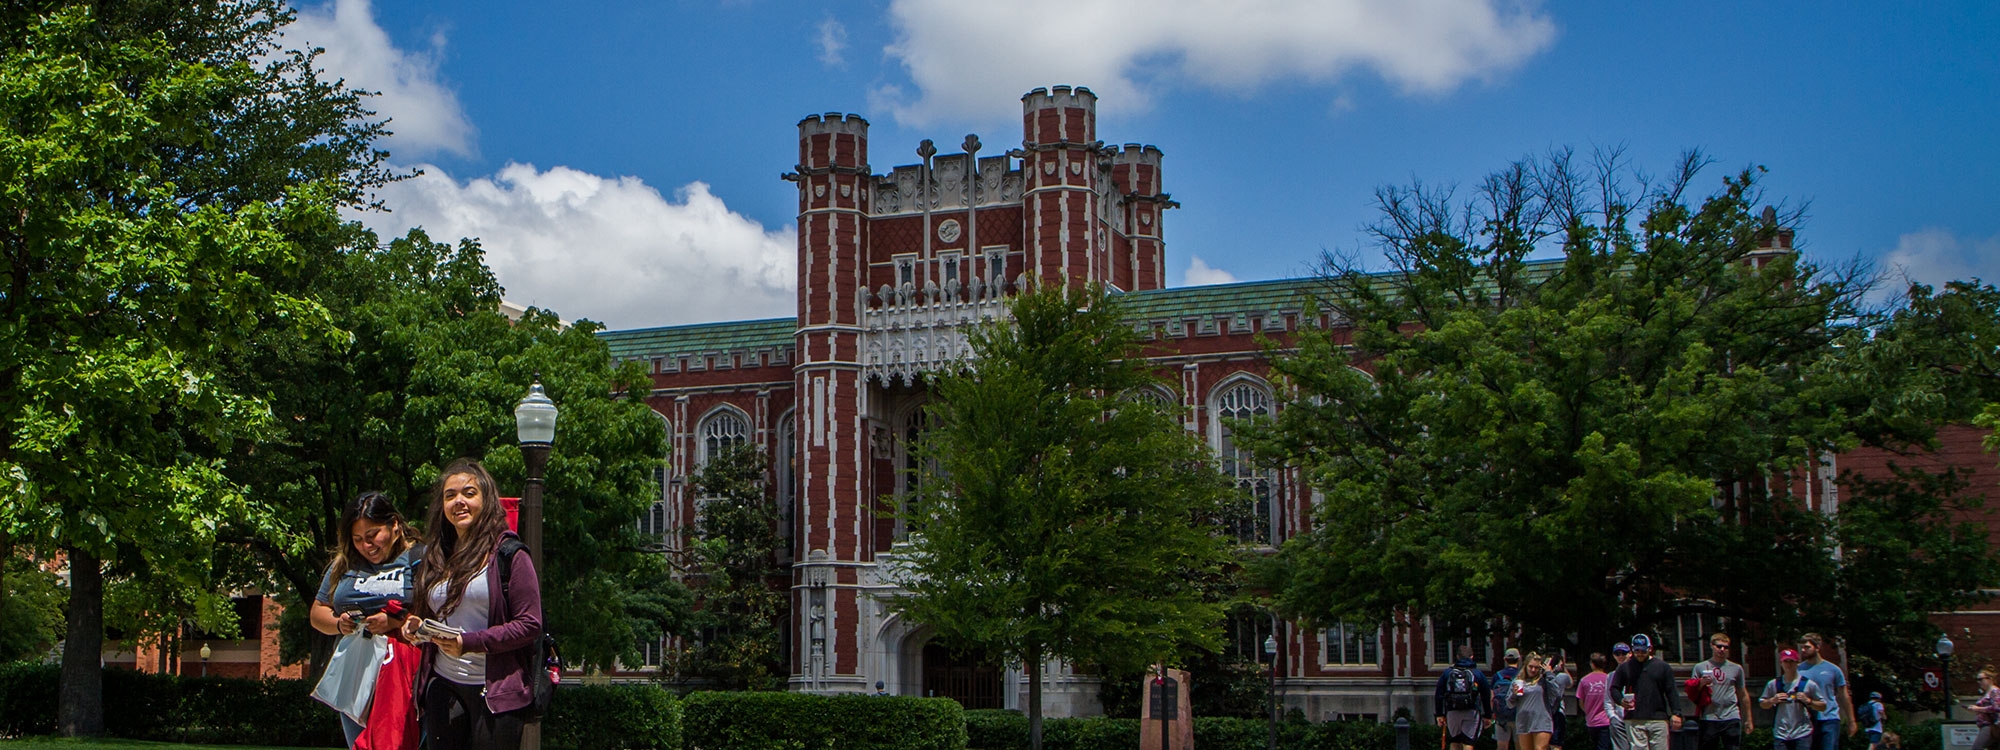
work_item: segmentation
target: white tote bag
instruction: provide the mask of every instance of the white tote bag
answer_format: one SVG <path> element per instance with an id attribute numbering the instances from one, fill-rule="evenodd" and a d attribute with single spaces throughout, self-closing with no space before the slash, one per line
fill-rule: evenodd
<path id="1" fill-rule="evenodd" d="M 314 698 L 332 707 L 365 728 L 370 704 L 379 672 L 390 649 L 386 636 L 371 636 L 364 630 L 358 630 L 340 639 L 322 678 L 311 693 Z"/>

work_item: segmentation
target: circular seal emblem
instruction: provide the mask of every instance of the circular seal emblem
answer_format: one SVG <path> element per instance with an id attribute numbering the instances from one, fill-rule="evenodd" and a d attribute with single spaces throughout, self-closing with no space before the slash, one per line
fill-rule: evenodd
<path id="1" fill-rule="evenodd" d="M 939 240 L 948 243 L 956 242 L 962 234 L 962 228 L 960 222 L 955 219 L 947 219 L 938 225 L 937 234 Z"/>

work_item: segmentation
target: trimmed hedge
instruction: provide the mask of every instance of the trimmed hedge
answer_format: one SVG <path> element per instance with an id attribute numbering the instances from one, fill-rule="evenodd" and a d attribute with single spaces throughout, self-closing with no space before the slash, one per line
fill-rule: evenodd
<path id="1" fill-rule="evenodd" d="M 299 680 L 177 677 L 110 668 L 103 675 L 106 734 L 118 738 L 202 744 L 244 744 L 274 746 L 338 747 L 345 744 L 335 711 L 311 698 L 311 685 Z M 640 750 L 681 750 L 680 709 L 670 693 L 656 686 L 564 686 L 560 688 L 544 725 L 544 746 L 556 750 L 617 749 Z M 56 731 L 59 666 L 8 662 L 0 665 L 0 736 L 53 735 Z"/>
<path id="2" fill-rule="evenodd" d="M 850 696 L 821 696 L 782 692 L 695 692 L 683 700 L 682 729 L 686 750 L 960 750 L 966 747 L 967 726 L 962 707 L 954 700 L 939 698 Z"/>
<path id="3" fill-rule="evenodd" d="M 1366 721 L 1345 721 L 1314 723 L 1293 720 L 1278 723 L 1278 745 L 1281 750 L 1395 750 L 1393 725 Z M 1141 719 L 1087 718 L 1044 718 L 1044 750 L 1128 750 L 1137 745 Z M 1195 717 L 1193 726 L 1195 747 L 1201 750 L 1266 750 L 1270 726 L 1266 720 L 1231 717 Z M 1024 714 L 1014 710 L 967 711 L 968 747 L 972 750 L 1028 750 L 1028 721 Z M 1414 723 L 1411 728 L 1411 748 L 1418 749 L 1438 746 L 1438 728 L 1432 724 Z"/>
<path id="4" fill-rule="evenodd" d="M 331 710 L 310 698 L 311 686 L 300 681 L 271 679 L 193 678 L 110 669 L 103 672 L 103 700 L 107 734 L 121 738 L 184 743 L 330 747 L 344 744 L 339 722 Z M 0 735 L 47 735 L 56 732 L 59 665 L 17 664 L 0 665 Z"/>
<path id="5" fill-rule="evenodd" d="M 655 685 L 564 685 L 558 689 L 543 726 L 543 746 L 555 750 L 682 750 L 681 707 L 669 692 Z"/>

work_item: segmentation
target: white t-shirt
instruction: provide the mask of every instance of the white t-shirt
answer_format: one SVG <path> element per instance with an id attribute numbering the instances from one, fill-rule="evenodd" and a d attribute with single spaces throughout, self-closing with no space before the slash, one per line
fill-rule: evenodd
<path id="1" fill-rule="evenodd" d="M 468 633 L 485 629 L 489 626 L 490 598 L 487 570 L 483 568 L 468 584 L 455 610 L 444 618 L 445 624 Z M 458 684 L 472 686 L 484 686 L 487 654 L 467 652 L 455 658 L 440 650 L 434 664 L 434 671 L 441 677 Z M 442 608 L 448 595 L 446 584 L 441 582 L 433 587 L 429 593 L 429 604 L 432 612 Z"/>

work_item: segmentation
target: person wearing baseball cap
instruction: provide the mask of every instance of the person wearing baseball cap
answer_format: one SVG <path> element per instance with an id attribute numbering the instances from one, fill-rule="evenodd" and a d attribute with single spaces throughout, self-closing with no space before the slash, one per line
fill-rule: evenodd
<path id="1" fill-rule="evenodd" d="M 1497 671 L 1493 678 L 1492 705 L 1493 734 L 1497 750 L 1510 750 L 1515 734 L 1516 707 L 1507 700 L 1507 693 L 1500 688 L 1513 682 L 1520 673 L 1521 654 L 1518 648 L 1509 647 L 1504 651 L 1503 659 L 1506 667 Z"/>
<path id="2" fill-rule="evenodd" d="M 1629 641 L 1633 657 L 1616 669 L 1610 680 L 1610 694 L 1625 696 L 1626 720 L 1631 737 L 1631 750 L 1669 750 L 1670 732 L 1680 728 L 1681 718 L 1674 705 L 1674 698 L 1679 692 L 1670 667 L 1664 661 L 1652 659 L 1653 641 L 1644 633 L 1633 635 Z"/>
<path id="3" fill-rule="evenodd" d="M 1827 706 L 1818 684 L 1800 674 L 1798 667 L 1802 657 L 1797 650 L 1785 649 L 1780 654 L 1781 675 L 1770 681 L 1762 693 L 1759 705 L 1774 712 L 1772 728 L 1776 750 L 1807 750 L 1813 734 L 1815 713 Z"/>
<path id="4" fill-rule="evenodd" d="M 1610 748 L 1600 747 L 1597 750 L 1630 750 L 1630 731 L 1625 721 L 1625 707 L 1619 694 L 1609 692 L 1609 679 L 1607 674 L 1606 687 L 1606 710 L 1610 720 L 1608 735 Z M 1630 660 L 1631 648 L 1629 644 L 1621 641 L 1612 646 L 1612 657 L 1614 661 L 1611 671 Z"/>

